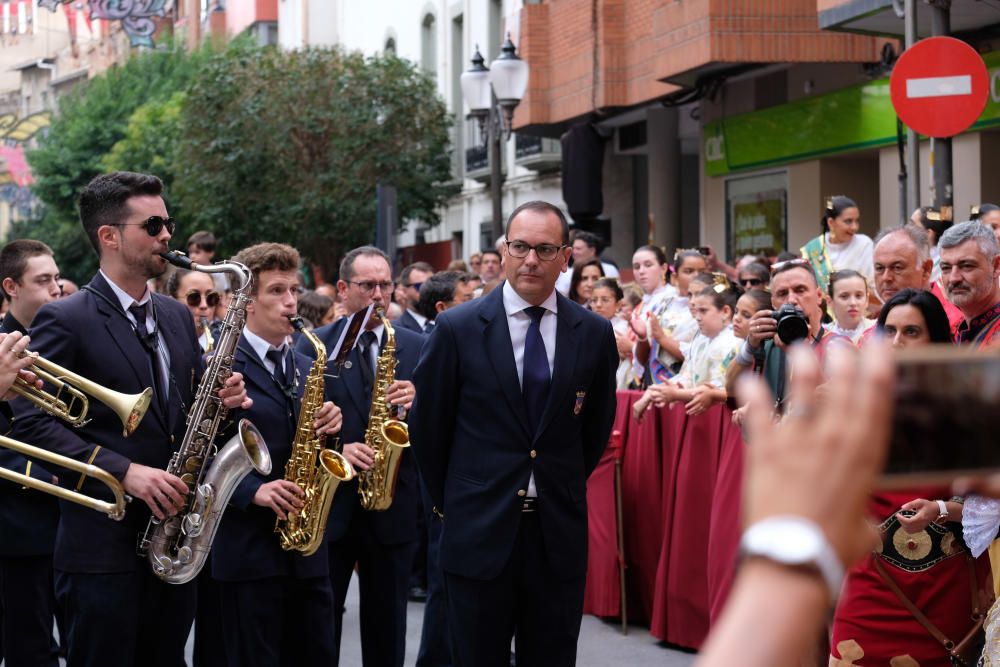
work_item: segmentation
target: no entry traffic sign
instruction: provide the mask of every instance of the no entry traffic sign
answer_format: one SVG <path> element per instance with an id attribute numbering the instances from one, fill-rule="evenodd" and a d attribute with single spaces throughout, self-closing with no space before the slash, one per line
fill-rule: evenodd
<path id="1" fill-rule="evenodd" d="M 966 43 L 952 37 L 932 37 L 921 41 L 905 51 L 895 64 L 890 80 L 891 101 L 898 116 L 906 126 L 923 135 L 942 138 L 956 135 L 971 126 L 983 111 L 988 96 L 988 77 L 985 65 L 980 55 Z"/>

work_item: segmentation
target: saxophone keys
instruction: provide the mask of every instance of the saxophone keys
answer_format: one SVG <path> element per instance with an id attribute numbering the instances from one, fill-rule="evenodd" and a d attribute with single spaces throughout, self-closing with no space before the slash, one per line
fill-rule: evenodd
<path id="1" fill-rule="evenodd" d="M 177 550 L 177 562 L 181 564 L 186 564 L 192 560 L 193 552 L 191 548 L 187 546 L 184 546 Z"/>

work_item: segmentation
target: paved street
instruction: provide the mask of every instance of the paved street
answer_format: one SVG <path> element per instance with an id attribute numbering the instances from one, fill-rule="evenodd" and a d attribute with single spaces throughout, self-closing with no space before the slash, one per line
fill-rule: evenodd
<path id="1" fill-rule="evenodd" d="M 694 656 L 680 651 L 664 648 L 642 627 L 633 627 L 627 636 L 622 636 L 618 625 L 610 624 L 590 616 L 584 616 L 579 643 L 577 666 L 582 667 L 605 667 L 616 664 L 633 666 L 654 665 L 661 667 L 686 667 L 693 663 Z M 341 649 L 343 667 L 353 667 L 361 665 L 357 586 L 356 581 L 352 581 L 344 623 L 344 636 Z M 410 603 L 408 610 L 406 667 L 415 665 L 420 636 L 424 604 Z"/>

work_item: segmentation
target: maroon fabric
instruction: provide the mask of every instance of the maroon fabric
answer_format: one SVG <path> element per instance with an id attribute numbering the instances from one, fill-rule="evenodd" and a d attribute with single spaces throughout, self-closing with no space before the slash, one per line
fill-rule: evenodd
<path id="1" fill-rule="evenodd" d="M 745 446 L 740 428 L 732 424 L 730 417 L 723 440 L 715 489 L 713 494 L 709 534 L 708 578 L 710 610 L 710 624 L 715 622 L 719 616 L 731 589 L 735 575 L 742 526 L 741 499 Z M 726 415 L 731 417 L 731 413 L 726 410 Z"/>
<path id="2" fill-rule="evenodd" d="M 738 428 L 731 425 L 731 411 L 720 405 L 697 417 L 687 418 L 681 405 L 661 409 L 651 408 L 640 425 L 630 418 L 632 405 L 642 395 L 638 392 L 619 392 L 615 428 L 623 433 L 623 516 L 629 621 L 650 622 L 653 636 L 696 649 L 707 634 L 710 608 L 723 604 L 732 583 L 740 528 L 739 505 L 743 445 Z M 588 482 L 588 503 L 590 522 L 588 578 L 584 604 L 585 612 L 600 616 L 619 616 L 620 608 L 614 500 L 614 456 L 608 451 Z"/>
<path id="3" fill-rule="evenodd" d="M 584 613 L 602 617 L 620 617 L 620 587 L 617 536 L 617 520 L 615 504 L 614 483 L 616 453 L 609 445 L 587 483 L 588 521 L 588 564 L 584 604 Z M 622 444 L 624 448 L 630 421 L 630 413 L 633 400 L 628 400 L 628 392 L 619 392 L 616 417 L 613 431 L 621 431 Z"/>
<path id="4" fill-rule="evenodd" d="M 712 503 L 724 430 L 723 419 L 730 419 L 729 412 L 721 405 L 714 406 L 702 415 L 686 417 L 683 405 L 678 403 L 671 408 L 672 421 L 680 426 L 675 437 L 677 457 L 675 483 L 665 488 L 674 490 L 671 499 L 668 491 L 664 496 L 664 512 L 672 512 L 670 535 L 664 538 L 658 570 L 653 613 L 650 630 L 655 637 L 681 646 L 699 648 L 708 632 L 709 610 L 708 568 L 709 558 L 708 546 Z"/>

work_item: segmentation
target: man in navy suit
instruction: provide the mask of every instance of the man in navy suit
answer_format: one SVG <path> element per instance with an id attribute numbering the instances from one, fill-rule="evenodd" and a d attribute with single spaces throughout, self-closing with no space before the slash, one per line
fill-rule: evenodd
<path id="1" fill-rule="evenodd" d="M 234 419 L 248 418 L 256 425 L 268 447 L 272 462 L 271 473 L 265 476 L 253 471 L 239 483 L 213 543 L 212 575 L 218 581 L 222 606 L 222 630 L 228 664 L 244 667 L 278 667 L 289 664 L 326 665 L 334 661 L 333 624 L 333 598 L 328 575 L 328 555 L 324 544 L 315 554 L 304 557 L 297 551 L 284 551 L 275 530 L 276 518 L 283 519 L 303 506 L 304 490 L 285 478 L 285 469 L 292 452 L 304 386 L 312 365 L 308 357 L 291 349 L 288 342 L 293 329 L 289 320 L 297 311 L 299 254 L 292 246 L 275 243 L 263 243 L 242 250 L 232 260 L 246 265 L 254 275 L 253 299 L 247 306 L 247 321 L 235 354 L 234 369 L 242 373 L 253 404 L 249 410 L 236 412 Z M 335 434 L 341 426 L 341 412 L 330 401 L 316 411 L 313 427 L 318 435 Z"/>
<path id="2" fill-rule="evenodd" d="M 403 452 L 392 505 L 385 511 L 367 511 L 360 506 L 357 480 L 339 485 L 333 502 L 327 532 L 335 614 L 335 638 L 339 654 L 342 626 L 342 611 L 352 573 L 357 565 L 361 603 L 361 642 L 364 667 L 402 667 L 405 655 L 406 613 L 409 575 L 417 536 L 416 520 L 418 490 L 416 468 L 410 451 Z M 386 329 L 374 314 L 342 367 L 329 366 L 326 396 L 343 410 L 342 451 L 357 473 L 370 470 L 374 453 L 365 443 L 373 386 L 375 362 L 386 341 Z M 361 311 L 373 303 L 387 307 L 393 284 L 388 256 L 377 248 L 366 246 L 349 251 L 340 264 L 338 287 L 349 315 Z M 400 328 L 395 328 L 396 381 L 389 385 L 385 396 L 391 404 L 409 409 L 414 395 L 411 378 L 425 336 Z M 351 318 L 343 318 L 336 323 L 314 330 L 332 353 L 340 334 Z M 300 339 L 297 349 L 313 357 L 311 345 Z"/>
<path id="3" fill-rule="evenodd" d="M 164 273 L 167 263 L 159 254 L 167 249 L 174 226 L 162 198 L 162 182 L 153 176 L 122 171 L 97 177 L 81 193 L 79 204 L 82 225 L 99 256 L 100 270 L 86 287 L 74 295 L 42 306 L 31 326 L 32 349 L 49 360 L 103 386 L 131 394 L 152 386 L 154 398 L 142 422 L 131 436 L 125 439 L 121 421 L 105 404 L 90 400 L 90 422 L 76 429 L 38 410 L 25 399 L 14 400 L 15 438 L 103 468 L 119 480 L 134 500 L 120 523 L 82 506 L 62 501 L 53 560 L 56 595 L 65 616 L 69 667 L 120 665 L 160 665 L 172 667 L 183 663 L 184 648 L 194 611 L 194 584 L 169 585 L 156 578 L 136 551 L 137 537 L 144 529 L 151 513 L 162 519 L 185 505 L 186 483 L 164 470 L 185 432 L 185 408 L 191 405 L 204 366 L 190 314 L 185 304 L 148 291 L 147 281 Z M 107 500 L 111 496 L 101 483 L 64 470 L 55 470 L 61 484 Z M 219 394 L 227 408 L 250 407 L 240 373 L 233 373 Z"/>
<path id="4" fill-rule="evenodd" d="M 41 667 L 57 667 L 58 651 L 52 633 L 55 608 L 52 574 L 52 554 L 59 514 L 57 498 L 10 482 L 0 482 L 0 614 L 2 618 L 0 658 L 10 667 L 29 665 Z M 0 252 L 0 285 L 10 308 L 0 324 L 2 332 L 25 334 L 40 306 L 60 298 L 59 271 L 50 248 L 42 242 L 30 239 L 19 239 L 6 244 Z M 45 467 L 13 451 L 0 448 L 0 465 L 46 482 L 53 482 L 54 475 Z M 7 403 L 0 403 L 5 433 L 10 429 L 11 409 Z"/>
<path id="5" fill-rule="evenodd" d="M 404 310 L 403 314 L 392 324 L 397 328 L 404 328 L 419 333 L 428 333 L 430 328 L 428 324 L 429 319 L 418 307 L 422 285 L 435 273 L 432 266 L 425 262 L 416 262 L 405 267 L 400 274 L 400 284 L 397 290 L 397 302 Z"/>
<path id="6" fill-rule="evenodd" d="M 618 360 L 611 324 L 556 293 L 554 285 L 569 258 L 567 223 L 559 208 L 544 202 L 530 202 L 515 209 L 507 223 L 504 265 L 507 281 L 485 297 L 441 313 L 427 342 L 414 378 L 418 398 L 411 419 L 411 440 L 436 514 L 442 517 L 440 560 L 444 571 L 454 664 L 464 667 L 507 666 L 513 635 L 518 666 L 573 666 L 582 613 L 587 547 L 586 481 L 607 443 L 615 412 L 615 372 Z"/>

